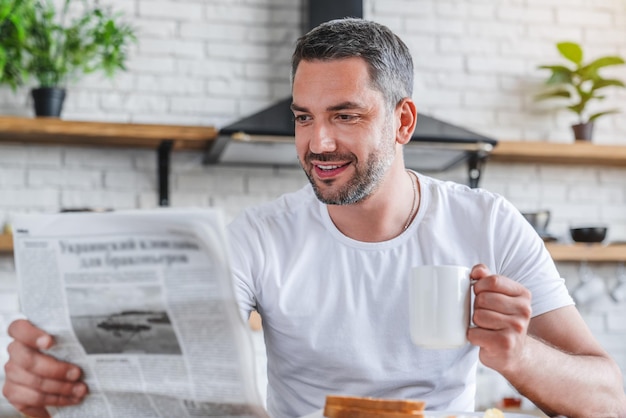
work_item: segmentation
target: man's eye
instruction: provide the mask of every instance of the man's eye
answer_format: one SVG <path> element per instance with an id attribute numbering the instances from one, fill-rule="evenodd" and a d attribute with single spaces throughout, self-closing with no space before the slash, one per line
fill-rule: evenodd
<path id="1" fill-rule="evenodd" d="M 347 114 L 340 114 L 336 117 L 342 121 L 351 121 L 355 119 L 356 119 L 356 117 L 355 115 Z"/>
<path id="2" fill-rule="evenodd" d="M 302 123 L 306 122 L 310 120 L 310 116 L 308 115 L 295 115 L 295 117 L 294 118 L 297 123 Z"/>

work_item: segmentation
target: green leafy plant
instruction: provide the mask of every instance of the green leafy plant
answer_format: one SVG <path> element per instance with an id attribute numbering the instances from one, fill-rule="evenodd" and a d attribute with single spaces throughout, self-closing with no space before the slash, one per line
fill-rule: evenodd
<path id="1" fill-rule="evenodd" d="M 13 53 L 16 58 L 12 65 L 19 70 L 13 69 L 11 75 L 17 74 L 18 76 L 1 80 L 12 86 L 22 84 L 27 75 L 33 76 L 41 87 L 61 87 L 72 81 L 76 81 L 81 75 L 99 71 L 110 77 L 118 70 L 125 70 L 128 46 L 136 40 L 134 29 L 128 24 L 120 21 L 120 16 L 99 5 L 97 1 L 93 4 L 87 0 L 81 0 L 82 13 L 71 13 L 76 17 L 70 18 L 70 9 L 74 0 L 65 0 L 59 14 L 51 0 L 12 0 L 20 4 L 18 14 L 9 15 L 9 19 L 14 25 L 14 33 L 10 46 L 0 37 L 0 45 Z M 19 30 L 15 24 L 16 20 L 20 21 Z M 3 3 L 11 0 L 0 0 Z M 24 36 L 22 30 L 26 31 Z"/>
<path id="2" fill-rule="evenodd" d="M 21 82 L 25 75 L 25 70 L 22 64 L 23 56 L 23 45 L 27 35 L 27 27 L 25 23 L 29 12 L 27 0 L 0 0 L 0 85 L 5 84 L 9 85 L 14 91 Z"/>
<path id="3" fill-rule="evenodd" d="M 617 79 L 604 78 L 599 74 L 599 70 L 606 67 L 624 64 L 625 60 L 618 56 L 606 56 L 598 58 L 588 63 L 583 62 L 583 50 L 579 44 L 572 42 L 561 42 L 556 45 L 560 54 L 568 61 L 568 65 L 540 65 L 538 69 L 546 69 L 552 71 L 545 83 L 550 87 L 547 91 L 537 96 L 537 100 L 555 99 L 556 98 L 569 99 L 569 103 L 565 108 L 577 115 L 580 124 L 591 122 L 602 116 L 619 112 L 617 109 L 606 110 L 589 115 L 587 111 L 588 104 L 593 100 L 603 100 L 606 96 L 599 94 L 599 90 L 609 87 L 625 88 L 624 82 Z"/>

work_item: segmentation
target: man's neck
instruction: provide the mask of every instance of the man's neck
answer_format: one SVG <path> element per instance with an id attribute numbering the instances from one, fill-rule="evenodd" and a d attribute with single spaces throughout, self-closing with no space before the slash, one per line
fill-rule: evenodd
<path id="1" fill-rule="evenodd" d="M 378 188 L 364 200 L 356 204 L 346 205 L 327 205 L 329 214 L 336 227 L 345 235 L 358 241 L 367 242 L 382 242 L 393 238 L 401 234 L 416 214 L 418 210 L 415 204 L 420 199 L 419 188 L 414 189 L 413 185 L 417 180 L 415 175 L 408 173 L 403 167 L 391 171 Z"/>

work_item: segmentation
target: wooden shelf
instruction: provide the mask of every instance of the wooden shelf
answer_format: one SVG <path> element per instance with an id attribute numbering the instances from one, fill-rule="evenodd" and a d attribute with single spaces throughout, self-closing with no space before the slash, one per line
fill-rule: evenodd
<path id="1" fill-rule="evenodd" d="M 140 124 L 70 121 L 53 118 L 30 118 L 6 116 L 0 116 L 0 142 L 28 143 L 52 145 L 105 146 L 151 148 L 156 149 L 165 141 L 173 141 L 172 150 L 204 150 L 217 136 L 216 128 L 210 127 Z"/>
<path id="2" fill-rule="evenodd" d="M 216 139 L 218 132 L 214 127 L 163 125 L 95 122 L 67 121 L 55 118 L 30 118 L 6 116 L 0 116 L 0 142 L 7 143 L 26 143 L 52 145 L 132 147 L 156 149 L 157 153 L 158 173 L 159 205 L 166 207 L 169 203 L 169 176 L 170 154 L 172 150 L 207 150 L 212 141 Z"/>
<path id="3" fill-rule="evenodd" d="M 568 261 L 608 262 L 622 262 L 626 261 L 626 244 L 614 244 L 609 245 L 595 244 L 565 244 L 547 243 L 546 247 L 554 260 L 563 262 Z"/>
<path id="4" fill-rule="evenodd" d="M 0 234 L 0 253 L 9 253 L 13 251 L 13 242 L 12 235 L 10 234 Z"/>
<path id="5" fill-rule="evenodd" d="M 500 140 L 490 155 L 490 161 L 501 162 L 540 163 L 576 165 L 597 165 L 619 167 L 626 167 L 626 146 L 612 145 L 598 145 L 588 142 L 565 143 L 521 141 L 512 141 Z"/>

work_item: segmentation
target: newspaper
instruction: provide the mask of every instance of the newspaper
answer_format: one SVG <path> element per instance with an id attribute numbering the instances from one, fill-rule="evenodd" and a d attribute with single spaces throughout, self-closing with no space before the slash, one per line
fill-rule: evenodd
<path id="1" fill-rule="evenodd" d="M 80 365 L 91 392 L 80 405 L 50 410 L 57 417 L 267 417 L 258 393 L 255 377 L 254 354 L 250 332 L 238 308 L 228 260 L 225 230 L 221 212 L 212 209 L 184 210 L 162 209 L 158 210 L 99 213 L 65 213 L 50 215 L 20 215 L 14 222 L 15 257 L 22 312 L 35 324 L 55 336 L 56 344 L 49 352 L 53 356 Z"/>

